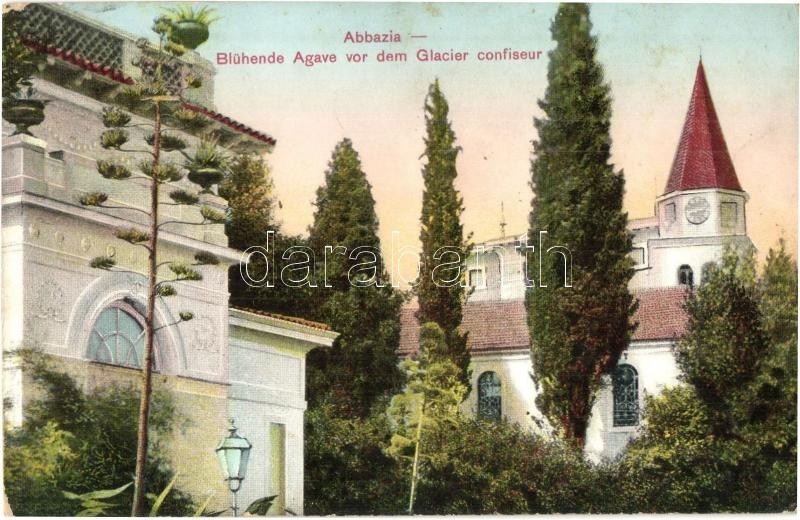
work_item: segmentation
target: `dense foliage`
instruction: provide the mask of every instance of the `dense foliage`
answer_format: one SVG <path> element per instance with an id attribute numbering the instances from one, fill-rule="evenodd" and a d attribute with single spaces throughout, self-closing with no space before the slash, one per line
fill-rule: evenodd
<path id="1" fill-rule="evenodd" d="M 308 515 L 347 515 L 362 514 L 385 515 L 401 512 L 407 500 L 407 486 L 400 482 L 396 462 L 383 451 L 389 441 L 390 435 L 385 413 L 381 410 L 367 418 L 342 418 L 333 406 L 322 404 L 311 409 L 306 413 L 305 442 L 305 500 L 304 513 Z"/>
<path id="2" fill-rule="evenodd" d="M 713 266 L 704 273 L 703 284 L 686 300 L 689 322 L 687 334 L 678 344 L 677 359 L 687 385 L 668 390 L 647 402 L 644 434 L 631 445 L 620 462 L 618 483 L 628 501 L 623 508 L 630 512 L 774 512 L 796 509 L 796 419 L 797 269 L 781 243 L 778 249 L 769 252 L 762 276 L 757 280 L 753 257 L 730 251 L 718 266 Z"/>
<path id="3" fill-rule="evenodd" d="M 229 246 L 243 251 L 253 245 L 268 245 L 268 231 L 275 231 L 277 227 L 274 222 L 274 187 L 270 173 L 263 157 L 246 154 L 235 157 L 230 163 L 227 174 L 219 186 L 219 195 L 227 200 L 229 207 L 228 217 L 226 221 L 225 231 L 229 241 Z"/>
<path id="4" fill-rule="evenodd" d="M 263 157 L 247 154 L 236 156 L 230 163 L 227 174 L 219 186 L 219 194 L 227 200 L 229 208 L 225 228 L 230 246 L 243 252 L 252 247 L 261 247 L 264 254 L 256 253 L 229 268 L 229 289 L 233 305 L 301 317 L 311 317 L 308 302 L 310 296 L 310 287 L 290 287 L 281 282 L 280 272 L 291 263 L 291 259 L 283 259 L 283 252 L 294 247 L 307 247 L 307 240 L 303 237 L 284 234 L 275 216 L 276 206 L 281 207 L 274 194 L 274 186 L 270 170 Z"/>
<path id="5" fill-rule="evenodd" d="M 624 176 L 610 164 L 610 133 L 611 96 L 596 56 L 596 38 L 592 36 L 588 5 L 582 4 L 561 4 L 551 28 L 556 47 L 549 55 L 548 84 L 544 99 L 538 103 L 546 116 L 535 120 L 539 140 L 535 141 L 532 168 L 532 184 L 534 195 L 530 217 L 529 243 L 535 244 L 535 252 L 528 251 L 528 277 L 535 284 L 527 292 L 534 378 L 540 391 L 537 397 L 537 406 L 560 433 L 580 445 L 583 441 L 594 401 L 603 376 L 611 371 L 629 342 L 634 304 L 627 285 L 633 274 L 630 258 L 631 239 L 627 227 L 627 215 L 623 210 Z M 552 245 L 570 252 L 547 251 Z M 540 232 L 545 232 L 542 246 L 538 243 Z"/>
<path id="6" fill-rule="evenodd" d="M 14 515 L 73 516 L 81 509 L 81 505 L 64 497 L 62 491 L 80 493 L 123 486 L 133 480 L 136 458 L 137 419 L 140 396 L 134 388 L 113 385 L 97 388 L 85 394 L 73 378 L 53 367 L 51 362 L 39 352 L 25 351 L 23 358 L 25 368 L 36 385 L 38 397 L 29 404 L 23 426 L 17 429 L 6 429 L 4 455 L 5 489 Z M 167 485 L 174 475 L 164 455 L 171 432 L 180 422 L 180 415 L 168 393 L 155 391 L 151 413 L 151 447 L 146 468 L 148 487 L 157 493 Z M 161 509 L 163 515 L 188 515 L 192 510 L 192 502 L 188 494 L 173 489 Z M 111 512 L 120 516 L 129 515 L 133 488 L 113 500 L 119 506 Z"/>
<path id="7" fill-rule="evenodd" d="M 434 460 L 428 460 L 418 482 L 414 510 L 415 514 L 493 514 L 595 512 L 615 512 L 613 472 L 606 466 L 597 467 L 586 461 L 579 452 L 555 442 L 549 442 L 513 424 L 461 417 L 438 435 L 430 438 L 427 446 L 435 455 Z M 305 514 L 362 514 L 383 515 L 408 513 L 411 460 L 388 457 L 386 448 L 392 434 L 384 413 L 376 414 L 367 419 L 345 419 L 337 417 L 333 408 L 322 406 L 308 412 L 306 422 L 307 465 L 305 479 Z"/>
<path id="8" fill-rule="evenodd" d="M 457 424 L 439 438 L 439 448 L 443 454 L 441 463 L 430 466 L 419 484 L 415 512 L 422 514 L 461 514 L 581 513 L 608 512 L 612 501 L 606 467 L 594 467 L 577 451 L 556 441 L 547 441 L 515 424 L 504 421 L 494 422 L 462 417 Z"/>
<path id="9" fill-rule="evenodd" d="M 311 247 L 320 258 L 326 258 L 325 264 L 327 275 L 320 273 L 320 293 L 326 296 L 333 292 L 345 292 L 352 287 L 350 269 L 362 263 L 369 263 L 373 260 L 370 253 L 380 253 L 380 241 L 377 235 L 378 221 L 370 184 L 362 167 L 359 155 L 350 139 L 345 138 L 335 146 L 325 174 L 324 184 L 317 189 L 314 218 L 309 237 Z M 378 255 L 378 267 L 375 271 L 376 282 L 382 284 L 387 282 L 386 272 Z M 326 255 L 325 247 L 335 248 Z M 361 247 L 364 251 L 356 250 Z"/>
<path id="10" fill-rule="evenodd" d="M 366 417 L 377 400 L 395 390 L 401 382 L 396 353 L 400 334 L 399 314 L 403 299 L 401 294 L 392 288 L 381 255 L 377 218 L 370 185 L 362 168 L 358 154 L 349 139 L 343 139 L 335 148 L 325 176 L 325 184 L 318 189 L 314 222 L 310 230 L 309 242 L 317 261 L 316 277 L 309 304 L 313 318 L 325 322 L 340 334 L 331 349 L 317 349 L 309 354 L 307 362 L 307 397 L 312 406 L 325 400 L 335 406 L 344 417 Z"/>
<path id="11" fill-rule="evenodd" d="M 464 233 L 461 218 L 464 209 L 463 200 L 455 186 L 457 175 L 456 161 L 460 148 L 455 143 L 456 138 L 448 118 L 449 106 L 437 79 L 429 88 L 425 104 L 426 135 L 424 156 L 426 161 L 422 171 L 424 186 L 420 224 L 420 239 L 422 246 L 420 273 L 415 289 L 419 304 L 418 323 L 435 322 L 445 333 L 449 359 L 461 370 L 460 378 L 469 393 L 470 386 L 469 369 L 470 358 L 467 348 L 467 336 L 458 329 L 463 317 L 463 306 L 467 296 L 461 271 L 466 263 L 470 248 Z"/>

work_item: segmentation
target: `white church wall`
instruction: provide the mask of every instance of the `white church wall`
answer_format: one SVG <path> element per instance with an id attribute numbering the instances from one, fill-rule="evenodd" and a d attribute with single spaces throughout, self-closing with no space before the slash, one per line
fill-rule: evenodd
<path id="1" fill-rule="evenodd" d="M 461 407 L 463 411 L 471 415 L 477 415 L 478 405 L 478 377 L 488 371 L 496 372 L 501 382 L 501 402 L 503 417 L 533 431 L 547 435 L 553 433 L 550 425 L 537 409 L 535 401 L 538 392 L 531 376 L 531 361 L 528 351 L 512 351 L 504 353 L 473 354 L 470 367 L 472 371 L 471 378 L 472 385 L 470 394 Z M 634 342 L 624 353 L 620 363 L 632 365 L 638 373 L 639 402 L 642 407 L 645 395 L 657 395 L 666 387 L 678 384 L 679 371 L 672 350 L 672 343 L 668 341 L 653 341 L 649 342 Z M 599 391 L 587 432 L 585 451 L 590 460 L 598 461 L 603 458 L 613 458 L 619 455 L 638 430 L 638 426 L 614 427 L 613 422 L 613 398 L 610 378 L 606 378 L 606 386 Z"/>
<path id="2" fill-rule="evenodd" d="M 694 284 L 702 283 L 702 274 L 703 266 L 711 262 L 718 262 L 729 245 L 739 250 L 753 246 L 751 240 L 745 236 L 711 237 L 649 240 L 648 245 L 649 266 L 645 269 L 637 270 L 629 285 L 632 290 L 660 287 L 678 286 L 679 268 L 686 264 L 692 269 Z"/>
<path id="3" fill-rule="evenodd" d="M 532 369 L 530 355 L 527 350 L 492 353 L 473 353 L 471 359 L 471 392 L 462 405 L 462 410 L 471 415 L 477 415 L 478 407 L 478 378 L 484 373 L 489 371 L 494 372 L 499 376 L 501 383 L 501 409 L 503 417 L 511 422 L 515 422 L 534 431 L 543 432 L 548 429 L 536 407 L 535 401 L 537 392 L 531 376 Z"/>
<path id="4" fill-rule="evenodd" d="M 643 406 L 645 395 L 656 395 L 661 393 L 665 387 L 678 384 L 679 372 L 672 349 L 672 343 L 668 341 L 655 341 L 651 342 L 633 342 L 620 359 L 619 364 L 627 364 L 633 366 L 638 375 L 639 406 Z M 638 430 L 640 426 L 613 426 L 613 392 L 610 377 L 605 377 L 605 385 L 600 391 L 594 406 L 587 433 L 585 448 L 588 458 L 597 461 L 603 458 L 614 458 L 618 456 Z"/>

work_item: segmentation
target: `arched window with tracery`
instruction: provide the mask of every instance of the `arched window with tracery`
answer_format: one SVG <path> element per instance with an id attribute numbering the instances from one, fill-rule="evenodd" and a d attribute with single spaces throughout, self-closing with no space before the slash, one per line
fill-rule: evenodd
<path id="1" fill-rule="evenodd" d="M 613 423 L 615 427 L 620 426 L 634 426 L 639 424 L 639 409 L 638 374 L 636 370 L 633 366 L 626 364 L 621 364 L 616 369 L 613 378 Z"/>
<path id="2" fill-rule="evenodd" d="M 483 419 L 492 420 L 500 420 L 502 415 L 501 390 L 501 382 L 499 376 L 494 372 L 489 371 L 481 374 L 478 380 L 478 417 Z"/>
<path id="3" fill-rule="evenodd" d="M 89 339 L 87 357 L 92 360 L 117 365 L 135 368 L 141 368 L 143 364 L 145 342 L 144 319 L 134 307 L 122 301 L 113 303 L 100 313 L 93 326 Z M 158 369 L 157 354 L 157 349 L 154 349 L 153 364 L 154 369 Z"/>
<path id="4" fill-rule="evenodd" d="M 678 281 L 680 285 L 685 285 L 691 287 L 693 286 L 693 272 L 692 268 L 688 265 L 684 264 L 685 265 L 681 265 L 678 271 Z"/>

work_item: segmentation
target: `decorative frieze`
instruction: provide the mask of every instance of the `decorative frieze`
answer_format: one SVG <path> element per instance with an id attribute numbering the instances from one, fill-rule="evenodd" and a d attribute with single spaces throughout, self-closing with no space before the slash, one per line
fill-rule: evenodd
<path id="1" fill-rule="evenodd" d="M 63 288 L 61 284 L 53 280 L 47 280 L 41 281 L 32 294 L 33 312 L 36 318 L 51 320 L 56 322 L 63 323 L 67 321 L 67 304 Z"/>

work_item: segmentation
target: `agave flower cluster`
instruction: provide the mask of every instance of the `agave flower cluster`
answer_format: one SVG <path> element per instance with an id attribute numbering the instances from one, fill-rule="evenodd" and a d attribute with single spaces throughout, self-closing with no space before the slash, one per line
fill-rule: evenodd
<path id="1" fill-rule="evenodd" d="M 171 202 L 156 202 L 176 206 L 199 206 L 200 222 L 155 222 L 157 229 L 166 224 L 185 224 L 196 225 L 225 223 L 225 214 L 211 207 L 200 205 L 201 193 L 207 193 L 224 178 L 230 159 L 220 148 L 214 135 L 203 135 L 192 154 L 187 153 L 188 144 L 181 136 L 173 132 L 161 130 L 163 124 L 168 123 L 175 127 L 197 129 L 205 124 L 196 112 L 185 108 L 182 97 L 184 90 L 201 86 L 201 82 L 179 58 L 190 48 L 196 48 L 197 25 L 204 25 L 207 39 L 207 27 L 214 19 L 209 8 L 180 7 L 168 11 L 154 20 L 153 29 L 160 41 L 157 46 L 144 39 L 136 41 L 141 54 L 134 64 L 142 70 L 141 80 L 137 84 L 127 87 L 118 99 L 122 106 L 108 106 L 102 110 L 102 121 L 105 128 L 100 137 L 101 147 L 117 155 L 97 161 L 97 172 L 107 180 L 143 179 L 168 189 L 167 194 Z M 202 275 L 195 266 L 219 264 L 219 260 L 212 254 L 204 251 L 195 254 L 194 263 L 166 262 L 158 265 L 169 268 L 173 277 L 157 283 L 155 293 L 162 298 L 178 294 L 172 283 L 184 281 L 201 281 Z M 120 240 L 151 250 L 155 247 L 152 234 L 141 227 L 116 228 L 114 235 Z M 109 195 L 101 192 L 90 192 L 79 197 L 80 204 L 90 207 L 146 212 L 126 206 L 109 205 Z M 92 267 L 109 270 L 116 268 L 116 259 L 104 256 L 95 258 L 90 263 Z M 139 127 L 149 125 L 153 130 L 142 135 L 141 141 L 146 147 L 130 147 L 129 142 Z M 123 153 L 132 153 L 142 158 L 133 170 L 129 166 L 132 161 L 120 159 Z M 202 190 L 178 186 L 188 173 L 188 180 Z M 134 122 L 131 111 L 157 124 Z M 182 312 L 182 322 L 192 318 L 192 312 Z M 195 40 L 185 42 L 193 35 Z"/>

